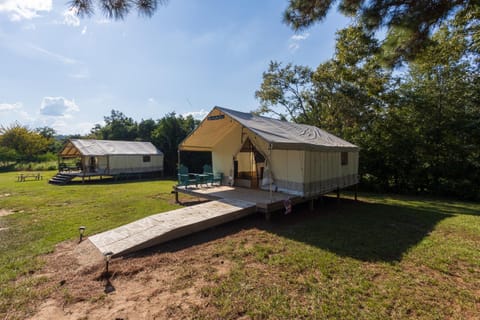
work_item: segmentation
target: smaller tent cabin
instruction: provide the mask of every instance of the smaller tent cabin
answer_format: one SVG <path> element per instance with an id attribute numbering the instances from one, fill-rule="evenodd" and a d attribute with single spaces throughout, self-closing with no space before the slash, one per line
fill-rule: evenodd
<path id="1" fill-rule="evenodd" d="M 200 124 L 179 146 L 179 151 L 212 151 L 212 168 L 214 173 L 223 173 L 225 184 L 251 188 L 260 188 L 266 190 L 276 190 L 299 196 L 310 197 L 358 184 L 358 171 L 359 151 L 358 147 L 325 131 L 313 126 L 297 124 L 219 107 L 215 107 Z"/>
<path id="2" fill-rule="evenodd" d="M 84 174 L 113 175 L 135 173 L 163 172 L 163 165 L 164 157 L 163 153 L 159 150 L 150 142 L 124 141 L 101 140 L 85 139 L 69 139 L 59 154 L 60 164 L 59 169 L 70 169 L 83 172 Z M 66 163 L 71 163 L 67 167 Z"/>

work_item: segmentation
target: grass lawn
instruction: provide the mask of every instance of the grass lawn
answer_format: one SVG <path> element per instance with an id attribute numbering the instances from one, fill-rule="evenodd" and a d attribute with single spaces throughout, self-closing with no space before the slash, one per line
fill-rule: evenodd
<path id="1" fill-rule="evenodd" d="M 138 219 L 152 214 L 178 208 L 173 202 L 173 197 L 170 193 L 173 181 L 131 181 L 119 183 L 81 184 L 58 186 L 49 185 L 48 180 L 56 171 L 42 172 L 43 181 L 17 182 L 17 172 L 0 173 L 0 209 L 11 211 L 15 213 L 0 217 L 0 275 L 0 315 L 5 312 L 14 299 L 20 306 L 31 298 L 27 281 L 22 287 L 12 281 L 20 276 L 33 272 L 41 267 L 41 261 L 36 257 L 53 250 L 54 245 L 65 240 L 78 237 L 78 226 L 86 226 L 86 234 L 94 234 Z"/>
<path id="2" fill-rule="evenodd" d="M 247 319 L 277 318 L 282 319 L 480 319 L 480 204 L 445 200 L 365 194 L 356 202 L 344 198 L 339 205 L 335 199 L 327 198 L 323 204 L 317 201 L 315 211 L 311 213 L 306 205 L 295 206 L 291 215 L 276 214 L 269 223 L 257 215 L 177 241 L 185 244 L 171 250 L 170 243 L 156 251 L 116 262 L 115 270 L 127 270 L 137 263 L 139 272 L 122 272 L 112 281 L 117 285 L 129 281 L 141 281 L 145 289 L 155 283 L 152 279 L 169 270 L 173 275 L 161 284 L 172 294 L 195 284 L 200 303 L 179 309 L 168 309 L 164 317 Z M 41 284 L 49 281 L 48 277 L 35 277 L 35 273 L 42 268 L 41 255 L 52 251 L 57 243 L 78 237 L 78 226 L 87 225 L 87 234 L 93 234 L 151 214 L 175 208 L 170 192 L 173 181 L 140 181 L 123 183 L 53 186 L 46 184 L 50 173 L 44 173 L 44 181 L 16 182 L 16 173 L 0 173 L 0 209 L 16 212 L 0 218 L 0 316 L 20 317 L 33 311 L 28 307 L 29 302 L 40 301 L 52 295 L 52 289 Z M 83 282 L 99 276 L 85 273 Z M 222 273 L 214 272 L 221 259 Z M 166 251 L 175 252 L 172 262 Z M 14 308 L 23 311 L 11 313 Z M 113 295 L 103 299 L 115 299 Z"/>

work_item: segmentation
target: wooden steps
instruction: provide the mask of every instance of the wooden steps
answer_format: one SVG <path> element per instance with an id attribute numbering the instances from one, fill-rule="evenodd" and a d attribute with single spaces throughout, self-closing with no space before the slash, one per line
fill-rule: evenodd
<path id="1" fill-rule="evenodd" d="M 60 185 L 64 185 L 68 183 L 75 177 L 74 175 L 70 175 L 59 172 L 53 177 L 49 180 L 49 183 L 52 184 Z"/>

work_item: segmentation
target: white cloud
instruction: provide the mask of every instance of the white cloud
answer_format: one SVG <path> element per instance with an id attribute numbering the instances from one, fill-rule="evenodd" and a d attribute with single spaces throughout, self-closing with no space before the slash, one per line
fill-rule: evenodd
<path id="1" fill-rule="evenodd" d="M 29 44 L 28 47 L 36 51 L 41 53 L 46 56 L 54 59 L 64 64 L 77 64 L 78 62 L 77 60 L 63 56 L 40 47 L 33 45 Z"/>
<path id="2" fill-rule="evenodd" d="M 193 116 L 194 119 L 199 120 L 203 120 L 206 116 L 208 113 L 208 111 L 206 111 L 203 109 L 199 110 L 201 111 L 197 111 L 187 112 L 181 115 L 184 117 L 186 117 L 190 115 Z"/>
<path id="3" fill-rule="evenodd" d="M 300 48 L 300 45 L 299 44 L 295 42 L 296 43 L 291 43 L 289 46 L 289 50 L 293 52 L 294 52 Z"/>
<path id="4" fill-rule="evenodd" d="M 81 32 L 82 35 L 85 35 L 87 31 L 87 26 L 84 26 Z"/>
<path id="5" fill-rule="evenodd" d="M 0 103 L 0 112 L 12 111 L 21 109 L 22 105 L 21 103 L 15 103 L 11 104 L 7 103 Z"/>
<path id="6" fill-rule="evenodd" d="M 0 13 L 7 13 L 11 21 L 19 21 L 25 19 L 31 19 L 39 16 L 38 13 L 44 11 L 48 12 L 52 10 L 52 0 L 0 0 Z"/>
<path id="7" fill-rule="evenodd" d="M 75 103 L 73 100 L 69 100 L 63 97 L 44 97 L 41 104 L 40 110 L 40 114 L 45 116 L 56 117 L 70 118 L 72 112 L 76 112 L 79 111 L 79 107 Z"/>
<path id="8" fill-rule="evenodd" d="M 66 10 L 63 14 L 64 19 L 63 20 L 61 23 L 66 25 L 76 27 L 80 26 L 80 20 L 77 15 L 77 9 L 73 8 L 69 8 L 71 9 Z"/>
<path id="9" fill-rule="evenodd" d="M 88 134 L 93 127 L 94 127 L 95 123 L 91 122 L 86 122 L 78 121 L 78 119 L 68 118 L 48 117 L 46 116 L 42 117 L 40 116 L 30 122 L 29 126 L 35 128 L 42 127 L 46 126 L 52 128 L 59 134 Z"/>
<path id="10" fill-rule="evenodd" d="M 297 51 L 300 47 L 300 43 L 301 41 L 305 41 L 309 36 L 311 34 L 307 33 L 303 33 L 305 34 L 296 34 L 290 37 L 289 42 L 289 48 L 288 46 L 289 51 L 293 52 Z"/>
<path id="11" fill-rule="evenodd" d="M 19 121 L 22 123 L 30 123 L 35 119 L 31 116 L 31 112 L 25 111 L 22 102 L 17 102 L 15 103 L 0 103 L 0 115 L 1 113 L 0 122 L 0 126 L 5 125 Z"/>
<path id="12" fill-rule="evenodd" d="M 308 38 L 310 34 L 309 33 L 305 33 L 303 34 L 299 34 L 293 35 L 290 39 L 293 41 L 299 41 L 306 40 Z"/>
<path id="13" fill-rule="evenodd" d="M 88 134 L 95 124 L 92 122 L 79 121 L 77 117 L 73 117 L 73 113 L 80 110 L 73 100 L 69 100 L 62 97 L 45 97 L 42 102 L 40 112 L 36 112 L 25 107 L 21 102 L 9 103 L 4 102 L 0 104 L 0 126 L 6 126 L 18 122 L 29 127 L 34 128 L 47 126 L 55 129 L 58 134 Z"/>

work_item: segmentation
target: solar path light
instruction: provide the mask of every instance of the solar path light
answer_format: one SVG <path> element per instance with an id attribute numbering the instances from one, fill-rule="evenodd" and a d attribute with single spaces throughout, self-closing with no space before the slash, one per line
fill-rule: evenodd
<path id="1" fill-rule="evenodd" d="M 109 251 L 103 253 L 106 264 L 106 274 L 108 277 L 109 263 L 113 255 L 113 252 Z"/>
<path id="2" fill-rule="evenodd" d="M 79 242 L 82 242 L 84 234 L 86 227 L 84 226 L 80 226 L 79 229 L 79 234 L 80 238 Z"/>

